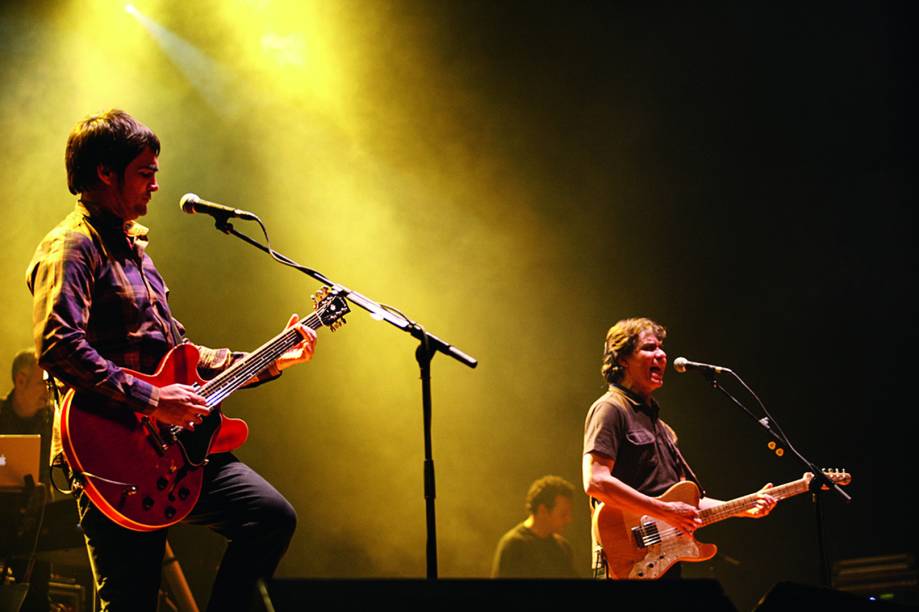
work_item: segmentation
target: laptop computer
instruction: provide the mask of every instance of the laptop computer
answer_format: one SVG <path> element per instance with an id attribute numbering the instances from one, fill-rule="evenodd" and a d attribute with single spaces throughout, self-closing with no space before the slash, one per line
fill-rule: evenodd
<path id="1" fill-rule="evenodd" d="M 15 435 L 0 435 L 0 489 L 23 488 L 25 484 L 25 476 L 31 475 L 35 483 L 39 483 L 40 473 L 41 435 Z"/>

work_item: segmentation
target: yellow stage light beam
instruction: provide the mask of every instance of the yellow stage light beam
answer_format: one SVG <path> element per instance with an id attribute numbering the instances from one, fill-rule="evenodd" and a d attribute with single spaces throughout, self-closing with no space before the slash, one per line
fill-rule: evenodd
<path id="1" fill-rule="evenodd" d="M 238 97 L 229 92 L 236 79 L 230 70 L 210 57 L 188 41 L 141 12 L 131 3 L 124 7 L 154 39 L 160 48 L 185 77 L 189 83 L 214 110 L 227 115 L 234 115 L 239 111 Z"/>

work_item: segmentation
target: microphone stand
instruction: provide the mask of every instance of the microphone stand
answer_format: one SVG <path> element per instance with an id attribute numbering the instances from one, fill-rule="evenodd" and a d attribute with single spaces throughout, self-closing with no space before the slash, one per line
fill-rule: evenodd
<path id="1" fill-rule="evenodd" d="M 765 406 L 758 396 L 742 379 L 739 375 L 729 368 L 721 368 L 721 370 L 730 374 L 756 399 L 766 417 L 759 418 L 741 402 L 725 389 L 718 381 L 716 369 L 705 369 L 701 371 L 714 388 L 720 391 L 745 412 L 760 426 L 764 429 L 776 440 L 785 445 L 814 476 L 810 482 L 809 487 L 815 507 L 819 561 L 819 572 L 823 586 L 830 587 L 830 573 L 824 538 L 824 530 L 819 492 L 823 489 L 833 489 L 842 497 L 845 502 L 849 503 L 852 499 L 838 484 L 831 481 L 822 470 L 800 453 L 791 443 L 779 424 L 769 413 Z"/>
<path id="2" fill-rule="evenodd" d="M 421 325 L 411 320 L 396 309 L 374 301 L 363 295 L 331 280 L 317 271 L 301 265 L 271 248 L 264 224 L 255 216 L 265 235 L 267 244 L 263 244 L 235 230 L 229 220 L 233 211 L 222 213 L 214 212 L 215 227 L 224 233 L 232 235 L 268 254 L 274 259 L 303 273 L 328 286 L 336 293 L 345 297 L 352 303 L 368 311 L 373 319 L 385 321 L 419 341 L 415 354 L 419 367 L 422 386 L 422 397 L 424 452 L 423 474 L 426 515 L 426 577 L 430 580 L 438 579 L 435 503 L 436 496 L 435 477 L 431 436 L 432 410 L 430 364 L 436 353 L 440 352 L 471 368 L 477 367 L 477 360 L 449 343 L 425 331 Z"/>

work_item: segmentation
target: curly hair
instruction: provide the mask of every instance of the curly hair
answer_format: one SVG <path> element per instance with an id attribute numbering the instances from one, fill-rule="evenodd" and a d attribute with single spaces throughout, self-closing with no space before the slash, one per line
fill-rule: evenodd
<path id="1" fill-rule="evenodd" d="M 619 365 L 619 360 L 631 355 L 635 349 L 640 334 L 645 331 L 651 331 L 661 342 L 666 338 L 667 332 L 664 326 L 648 318 L 639 317 L 620 320 L 609 329 L 605 342 L 601 373 L 605 380 L 611 384 L 619 382 L 624 375 L 623 368 Z"/>
<path id="2" fill-rule="evenodd" d="M 545 505 L 549 511 L 555 506 L 556 499 L 559 495 L 571 499 L 575 489 L 573 485 L 563 478 L 556 476 L 549 475 L 541 478 L 532 483 L 527 494 L 525 508 L 528 513 L 535 515 L 537 510 L 540 505 Z"/>
<path id="3" fill-rule="evenodd" d="M 96 188 L 99 184 L 97 169 L 100 164 L 122 176 L 127 165 L 148 147 L 158 156 L 160 151 L 160 141 L 150 128 L 140 123 L 126 112 L 116 109 L 112 109 L 105 112 L 85 118 L 76 125 L 69 135 L 65 152 L 65 161 L 69 191 L 76 195 Z"/>

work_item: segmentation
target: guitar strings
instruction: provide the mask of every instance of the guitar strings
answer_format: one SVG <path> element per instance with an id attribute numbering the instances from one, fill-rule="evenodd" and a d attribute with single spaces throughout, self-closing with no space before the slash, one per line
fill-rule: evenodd
<path id="1" fill-rule="evenodd" d="M 702 511 L 703 516 L 703 527 L 723 519 L 735 516 L 741 508 L 745 510 L 754 507 L 757 493 L 726 502 L 718 506 Z M 641 544 L 647 547 L 660 543 L 667 537 L 683 535 L 683 531 L 668 525 L 668 529 L 660 530 L 656 521 L 654 522 L 641 524 L 635 528 L 638 534 Z M 784 499 L 805 492 L 809 487 L 810 482 L 806 478 L 769 489 L 769 493 L 778 500 Z M 830 471 L 823 471 L 834 482 L 846 480 L 844 472 Z M 668 543 L 664 542 L 665 548 Z"/>
<path id="2" fill-rule="evenodd" d="M 300 334 L 293 329 L 293 333 L 286 333 L 270 346 L 266 346 L 264 352 L 260 352 L 257 357 L 241 362 L 241 366 L 229 371 L 220 379 L 215 379 L 202 389 L 202 395 L 206 398 L 208 407 L 214 407 L 234 391 L 245 384 L 254 376 L 285 352 L 297 344 Z"/>
<path id="3" fill-rule="evenodd" d="M 236 389 L 244 384 L 273 360 L 295 344 L 293 335 L 285 333 L 283 337 L 265 347 L 265 352 L 260 352 L 256 358 L 247 360 L 238 367 L 228 371 L 222 378 L 216 379 L 204 386 L 201 393 L 206 399 L 209 407 L 215 406 Z M 268 360 L 264 357 L 274 357 Z"/>
<path id="4" fill-rule="evenodd" d="M 702 527 L 735 515 L 741 508 L 748 509 L 753 506 L 757 494 L 752 494 L 725 503 L 720 506 L 703 511 L 704 516 Z M 683 534 L 683 530 L 673 527 L 662 530 L 655 529 L 656 533 L 646 533 L 643 527 L 639 531 L 642 543 L 648 546 L 659 543 L 666 537 Z M 801 492 L 807 489 L 808 483 L 803 481 L 797 481 L 768 490 L 776 499 L 782 499 Z"/>
<path id="5" fill-rule="evenodd" d="M 233 392 L 246 383 L 254 376 L 263 370 L 284 353 L 302 340 L 302 334 L 295 328 L 290 328 L 255 351 L 237 364 L 219 375 L 204 385 L 201 389 L 200 394 L 207 399 L 207 407 L 212 408 L 217 405 Z M 314 312 L 301 322 L 314 330 L 322 325 L 318 315 Z"/>

